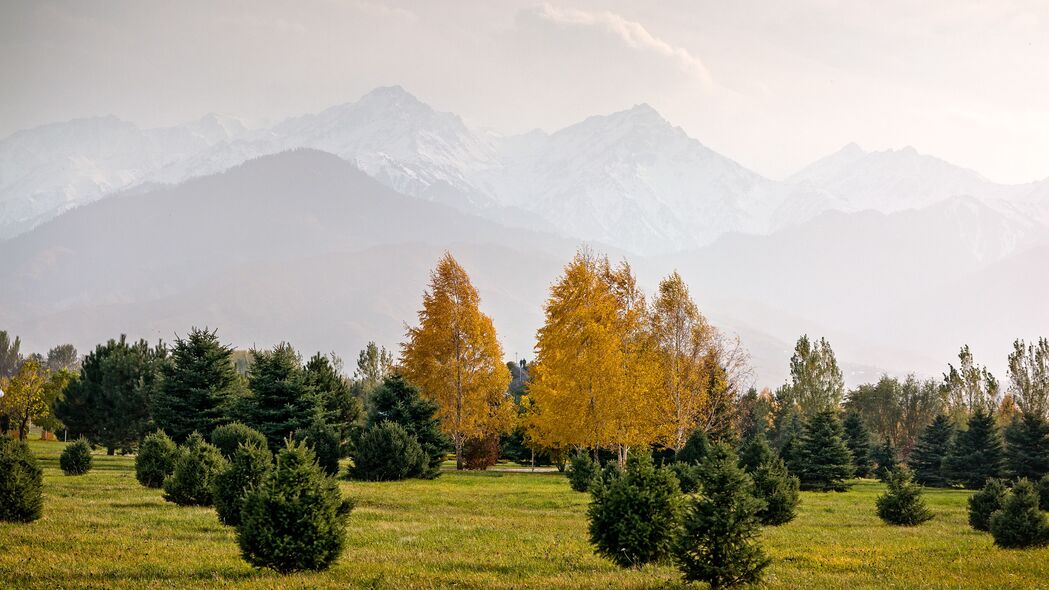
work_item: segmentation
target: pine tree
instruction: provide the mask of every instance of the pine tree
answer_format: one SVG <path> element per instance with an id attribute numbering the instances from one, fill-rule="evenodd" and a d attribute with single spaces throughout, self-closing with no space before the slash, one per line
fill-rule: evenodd
<path id="1" fill-rule="evenodd" d="M 1000 477 L 1003 471 L 1003 456 L 1002 439 L 992 415 L 978 408 L 969 419 L 968 429 L 960 432 L 955 437 L 955 442 L 943 465 L 944 476 L 950 481 L 963 484 L 968 489 L 980 489 L 988 479 Z"/>
<path id="2" fill-rule="evenodd" d="M 341 360 L 333 354 L 329 357 L 316 353 L 306 364 L 304 368 L 307 383 L 316 393 L 321 410 L 323 423 L 334 427 L 338 432 L 340 455 L 343 449 L 347 449 L 356 425 L 363 416 L 363 406 L 360 399 L 355 395 L 349 381 L 340 374 L 337 365 L 341 364 Z"/>
<path id="3" fill-rule="evenodd" d="M 802 489 L 818 491 L 845 491 L 850 487 L 845 481 L 853 476 L 852 458 L 844 441 L 844 430 L 835 410 L 827 409 L 815 414 L 807 421 L 800 446 L 798 475 L 800 479 Z"/>
<path id="4" fill-rule="evenodd" d="M 682 524 L 682 531 L 675 550 L 675 560 L 686 582 L 706 581 L 713 590 L 760 583 L 765 569 L 771 562 L 758 543 L 760 528 L 758 513 L 763 503 L 752 494 L 753 484 L 749 476 L 738 467 L 737 459 L 729 449 L 719 445 L 719 449 L 711 454 L 702 467 L 702 493 L 689 500 Z"/>
<path id="5" fill-rule="evenodd" d="M 224 525 L 237 526 L 240 522 L 244 496 L 248 490 L 261 484 L 272 468 L 273 456 L 263 443 L 255 441 L 239 445 L 226 468 L 215 474 L 211 482 L 211 491 L 218 518 Z"/>
<path id="6" fill-rule="evenodd" d="M 402 364 L 407 378 L 418 386 L 424 396 L 437 403 L 442 429 L 452 438 L 455 448 L 457 469 L 463 469 L 463 450 L 466 440 L 510 431 L 516 418 L 515 408 L 506 390 L 512 378 L 502 359 L 502 352 L 491 318 L 479 311 L 480 298 L 465 271 L 449 253 L 445 253 L 431 274 L 429 290 L 424 294 L 423 307 L 419 312 L 419 327 L 409 329 L 402 351 Z"/>
<path id="7" fill-rule="evenodd" d="M 1039 510 L 1039 498 L 1034 485 L 1025 478 L 1019 480 L 1006 496 L 1001 509 L 991 515 L 990 528 L 996 545 L 1005 548 L 1022 548 L 1049 545 L 1049 524 L 1045 515 Z"/>
<path id="8" fill-rule="evenodd" d="M 92 467 L 91 445 L 85 439 L 81 438 L 73 443 L 67 445 L 60 456 L 59 465 L 65 475 L 82 475 L 88 472 Z"/>
<path id="9" fill-rule="evenodd" d="M 880 518 L 889 524 L 907 526 L 914 526 L 930 520 L 933 516 L 922 498 L 922 490 L 921 486 L 913 482 L 910 470 L 905 466 L 891 468 L 887 476 L 887 491 L 876 499 L 877 512 Z"/>
<path id="10" fill-rule="evenodd" d="M 1049 511 L 1049 475 L 1045 475 L 1038 481 L 1038 490 L 1040 499 L 1039 504 L 1041 510 L 1045 511 Z"/>
<path id="11" fill-rule="evenodd" d="M 244 406 L 244 422 L 265 435 L 270 449 L 279 449 L 285 440 L 298 431 L 306 428 L 323 414 L 315 389 L 309 385 L 298 354 L 288 343 L 281 343 L 269 351 L 251 350 L 253 360 L 248 376 L 251 393 Z"/>
<path id="12" fill-rule="evenodd" d="M 230 459 L 240 446 L 250 444 L 266 447 L 268 443 L 266 437 L 260 432 L 240 422 L 234 422 L 217 427 L 210 435 L 211 443 L 217 447 L 225 458 Z"/>
<path id="13" fill-rule="evenodd" d="M 923 431 L 908 459 L 908 465 L 913 471 L 917 482 L 925 486 L 940 487 L 947 487 L 949 483 L 943 473 L 943 464 L 945 457 L 949 454 L 955 432 L 954 424 L 948 416 L 941 414 Z"/>
<path id="14" fill-rule="evenodd" d="M 249 489 L 242 501 L 241 521 L 237 528 L 237 538 L 243 558 L 253 566 L 270 568 L 282 574 L 307 570 L 317 571 L 326 569 L 341 555 L 345 542 L 347 521 L 353 504 L 342 498 L 336 481 L 322 472 L 309 448 L 289 441 L 276 456 L 274 467 L 258 486 Z"/>
<path id="15" fill-rule="evenodd" d="M 701 428 L 695 428 L 689 435 L 685 444 L 675 455 L 675 460 L 689 464 L 698 465 L 707 457 L 710 451 L 710 443 L 706 433 Z"/>
<path id="16" fill-rule="evenodd" d="M 380 385 L 373 390 L 370 402 L 370 411 L 365 423 L 365 428 L 371 428 L 385 421 L 393 422 L 399 425 L 418 442 L 426 458 L 425 468 L 419 477 L 430 478 L 436 477 L 447 452 L 453 448 L 451 441 L 441 430 L 439 421 L 436 417 L 438 407 L 436 403 L 421 396 L 418 388 L 411 384 L 399 373 L 393 373 L 385 378 Z"/>
<path id="17" fill-rule="evenodd" d="M 220 472 L 225 469 L 228 463 L 217 448 L 206 442 L 199 433 L 192 433 L 187 439 L 185 444 L 180 447 L 174 460 L 172 474 L 165 478 L 163 486 L 165 499 L 181 506 L 209 506 L 213 504 L 212 489 L 212 480 Z"/>
<path id="18" fill-rule="evenodd" d="M 619 477 L 612 477 L 606 486 L 599 477 L 592 491 L 593 498 L 588 510 L 590 539 L 597 552 L 622 567 L 637 567 L 660 560 L 670 555 L 674 543 L 681 511 L 681 495 L 676 478 L 669 470 L 655 467 L 648 453 L 629 457 L 625 471 Z"/>
<path id="19" fill-rule="evenodd" d="M 886 437 L 883 443 L 875 448 L 872 454 L 872 459 L 876 465 L 875 474 L 880 481 L 887 481 L 890 473 L 897 467 L 897 452 L 890 439 Z"/>
<path id="20" fill-rule="evenodd" d="M 581 492 L 586 492 L 590 490 L 592 485 L 599 474 L 601 469 L 600 464 L 593 460 L 587 452 L 581 451 L 573 455 L 566 471 L 570 486 L 574 491 Z"/>
<path id="21" fill-rule="evenodd" d="M 988 480 L 982 489 L 971 495 L 968 501 L 968 521 L 971 527 L 980 531 L 990 531 L 990 516 L 1001 508 L 1009 489 L 1001 479 L 993 478 Z"/>
<path id="22" fill-rule="evenodd" d="M 43 471 L 26 442 L 19 440 L 13 440 L 5 436 L 0 436 L 0 521 L 11 522 L 31 522 L 41 517 L 43 507 L 42 486 Z"/>
<path id="23" fill-rule="evenodd" d="M 348 473 L 351 478 L 364 481 L 395 481 L 427 475 L 427 457 L 417 440 L 399 424 L 391 421 L 384 421 L 365 428 L 356 445 L 353 461 Z"/>
<path id="24" fill-rule="evenodd" d="M 761 465 L 774 459 L 779 457 L 772 449 L 766 437 L 762 433 L 758 433 L 745 443 L 740 452 L 740 466 L 748 473 L 752 473 Z"/>
<path id="25" fill-rule="evenodd" d="M 171 361 L 163 366 L 163 379 L 151 405 L 154 422 L 177 442 L 181 443 L 193 432 L 198 432 L 207 438 L 214 428 L 225 420 L 232 400 L 242 392 L 242 378 L 237 372 L 232 360 L 233 348 L 220 343 L 215 331 L 193 328 L 185 339 L 178 337 L 171 351 Z"/>
<path id="26" fill-rule="evenodd" d="M 1005 429 L 1005 463 L 1008 476 L 1014 479 L 1025 478 L 1036 481 L 1049 472 L 1049 425 L 1043 416 L 1031 413 L 1025 413 L 1016 419 Z"/>
<path id="27" fill-rule="evenodd" d="M 341 440 L 339 431 L 334 427 L 317 418 L 309 427 L 296 433 L 295 439 L 305 443 L 314 453 L 320 466 L 328 475 L 335 476 L 339 471 L 339 461 L 342 456 Z"/>
<path id="28" fill-rule="evenodd" d="M 178 450 L 174 442 L 162 431 L 158 431 L 145 437 L 138 450 L 135 462 L 136 478 L 142 486 L 153 488 L 161 488 L 166 477 L 171 474 L 174 468 L 174 463 Z"/>
<path id="29" fill-rule="evenodd" d="M 861 416 L 855 412 L 849 412 L 843 424 L 847 445 L 852 455 L 855 473 L 856 477 L 868 477 L 871 472 L 871 445 L 870 434 Z"/>
<path id="30" fill-rule="evenodd" d="M 754 469 L 748 471 L 754 482 L 754 496 L 766 503 L 757 513 L 759 519 L 762 524 L 775 526 L 790 522 L 795 517 L 799 496 L 800 481 L 796 476 L 790 475 L 783 460 L 779 456 L 771 455 L 758 464 Z"/>
<path id="31" fill-rule="evenodd" d="M 789 414 L 782 416 L 778 422 L 777 435 L 780 456 L 784 461 L 789 471 L 795 474 L 799 473 L 801 469 L 802 447 L 804 428 L 800 415 L 796 412 L 790 412 Z"/>

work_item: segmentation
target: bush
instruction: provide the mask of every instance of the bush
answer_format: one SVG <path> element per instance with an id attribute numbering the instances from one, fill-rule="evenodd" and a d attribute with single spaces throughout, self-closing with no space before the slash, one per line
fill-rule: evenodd
<path id="1" fill-rule="evenodd" d="M 135 463 L 136 478 L 141 485 L 151 488 L 159 488 L 163 486 L 165 478 L 172 473 L 174 466 L 174 460 L 177 453 L 177 448 L 175 444 L 161 429 L 154 433 L 146 436 L 139 448 Z"/>
<path id="2" fill-rule="evenodd" d="M 625 472 L 607 485 L 593 486 L 593 499 L 588 510 L 590 539 L 597 552 L 622 567 L 639 567 L 647 563 L 658 561 L 670 555 L 677 533 L 681 507 L 681 494 L 676 478 L 669 469 L 656 469 L 649 455 L 630 456 Z"/>
<path id="3" fill-rule="evenodd" d="M 337 482 L 319 467 L 312 452 L 304 444 L 290 442 L 276 455 L 275 466 L 259 485 L 250 489 L 243 498 L 242 519 L 237 529 L 237 537 L 243 558 L 253 566 L 269 568 L 283 574 L 297 571 L 326 569 L 339 557 L 345 542 L 345 530 L 352 503 L 342 499 Z"/>
<path id="4" fill-rule="evenodd" d="M 42 513 L 43 502 L 42 495 L 42 483 L 43 471 L 25 441 L 13 440 L 5 436 L 0 436 L 0 521 L 15 522 L 29 522 L 39 519 Z"/>
<path id="5" fill-rule="evenodd" d="M 82 475 L 88 472 L 92 466 L 91 448 L 86 439 L 81 438 L 73 443 L 66 446 L 60 456 L 59 463 L 60 467 L 65 475 Z"/>
<path id="6" fill-rule="evenodd" d="M 590 490 L 595 479 L 600 474 L 600 466 L 586 451 L 581 451 L 574 454 L 571 459 L 567 471 L 567 475 L 571 487 L 574 491 L 581 492 L 586 492 Z"/>
<path id="7" fill-rule="evenodd" d="M 876 500 L 877 513 L 882 520 L 889 524 L 907 526 L 914 526 L 930 520 L 933 516 L 922 498 L 922 490 L 921 486 L 913 482 L 910 470 L 906 466 L 894 468 L 887 476 L 888 490 Z"/>
<path id="8" fill-rule="evenodd" d="M 233 422 L 215 428 L 210 437 L 212 443 L 226 459 L 230 459 L 241 445 L 255 444 L 256 446 L 267 447 L 267 439 L 262 433 L 240 422 Z"/>
<path id="9" fill-rule="evenodd" d="M 1001 508 L 1009 489 L 1002 480 L 996 478 L 988 480 L 983 488 L 971 496 L 968 501 L 968 520 L 971 527 L 980 531 L 990 531 L 990 516 Z"/>
<path id="10" fill-rule="evenodd" d="M 248 443 L 240 446 L 233 455 L 228 466 L 223 470 L 215 475 L 212 481 L 212 495 L 219 520 L 226 525 L 237 526 L 240 522 L 243 499 L 247 490 L 259 485 L 272 468 L 273 457 L 264 444 Z"/>
<path id="11" fill-rule="evenodd" d="M 752 479 L 737 465 L 737 459 L 729 448 L 718 444 L 702 466 L 702 492 L 691 500 L 683 520 L 681 533 L 675 549 L 675 560 L 686 582 L 705 581 L 714 590 L 759 583 L 770 561 L 756 541 L 761 528 L 757 514 L 762 506 L 762 501 L 752 496 Z"/>
<path id="12" fill-rule="evenodd" d="M 699 466 L 692 464 L 679 461 L 670 464 L 667 468 L 676 476 L 680 488 L 683 493 L 690 494 L 698 491 L 699 485 Z"/>
<path id="13" fill-rule="evenodd" d="M 789 474 L 784 461 L 777 456 L 772 456 L 750 473 L 753 481 L 755 497 L 764 502 L 764 506 L 758 510 L 757 517 L 762 524 L 775 526 L 788 523 L 794 519 L 799 501 L 799 494 L 800 482 L 798 478 Z"/>
<path id="14" fill-rule="evenodd" d="M 484 437 L 472 438 L 465 441 L 463 451 L 463 457 L 465 469 L 472 470 L 485 470 L 497 463 L 499 456 L 499 437 L 495 435 Z"/>
<path id="15" fill-rule="evenodd" d="M 1040 500 L 1039 505 L 1041 510 L 1045 511 L 1049 511 L 1049 473 L 1040 479 L 1038 486 Z"/>
<path id="16" fill-rule="evenodd" d="M 384 421 L 375 426 L 367 427 L 356 444 L 354 463 L 349 470 L 350 477 L 361 480 L 374 481 L 392 481 L 421 476 L 427 469 L 427 457 L 417 440 L 406 431 L 400 424 Z"/>
<path id="17" fill-rule="evenodd" d="M 226 468 L 227 462 L 217 447 L 206 442 L 199 433 L 193 433 L 187 440 L 185 445 L 179 448 L 175 458 L 172 474 L 165 478 L 163 486 L 165 499 L 181 506 L 195 505 L 202 506 L 209 506 L 213 504 L 212 489 L 212 479 L 220 472 Z"/>
<path id="18" fill-rule="evenodd" d="M 334 476 L 339 473 L 339 461 L 342 455 L 340 433 L 336 428 L 316 420 L 310 427 L 305 430 L 299 438 L 314 452 L 319 464 L 326 474 Z"/>
<path id="19" fill-rule="evenodd" d="M 1038 509 L 1039 499 L 1034 484 L 1025 478 L 1021 478 L 1006 496 L 1001 509 L 993 513 L 990 520 L 990 530 L 996 545 L 1005 548 L 1022 548 L 1046 545 L 1049 541 L 1049 525 L 1044 514 Z"/>

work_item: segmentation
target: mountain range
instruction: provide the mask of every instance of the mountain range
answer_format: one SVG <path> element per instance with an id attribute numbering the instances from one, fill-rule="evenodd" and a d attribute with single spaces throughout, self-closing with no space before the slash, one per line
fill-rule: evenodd
<path id="1" fill-rule="evenodd" d="M 830 337 L 852 383 L 875 378 L 880 371 L 938 374 L 963 342 L 971 344 L 982 361 L 1000 370 L 1011 339 L 1049 334 L 1044 294 L 1049 283 L 1043 268 L 1049 254 L 1049 181 L 1005 186 L 913 149 L 866 151 L 852 144 L 780 182 L 757 174 L 690 137 L 646 105 L 590 118 L 558 131 L 506 136 L 471 128 L 454 114 L 436 111 L 399 87 L 384 87 L 350 103 L 252 130 L 234 117 L 210 115 L 188 125 L 146 130 L 112 117 L 79 120 L 22 131 L 0 141 L 0 322 L 38 348 L 69 340 L 82 348 L 119 333 L 167 339 L 193 325 L 209 324 L 238 346 L 267 345 L 287 339 L 307 350 L 335 350 L 348 359 L 370 339 L 393 347 L 414 315 L 430 267 L 444 249 L 452 250 L 472 274 L 509 353 L 529 357 L 546 289 L 581 242 L 630 261 L 650 293 L 660 277 L 677 268 L 689 281 L 699 305 L 718 325 L 741 336 L 753 356 L 757 383 L 774 386 L 784 378 L 792 341 L 802 331 Z"/>

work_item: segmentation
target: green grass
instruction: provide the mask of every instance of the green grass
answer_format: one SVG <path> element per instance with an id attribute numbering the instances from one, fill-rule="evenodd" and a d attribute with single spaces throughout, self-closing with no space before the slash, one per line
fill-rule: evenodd
<path id="1" fill-rule="evenodd" d="M 132 458 L 95 455 L 95 468 L 85 476 L 67 477 L 57 467 L 61 443 L 32 442 L 45 467 L 45 516 L 31 525 L 0 524 L 0 588 L 316 588 L 679 588 L 677 572 L 670 565 L 622 571 L 594 555 L 587 541 L 585 509 L 588 495 L 571 492 L 564 477 L 556 474 L 508 473 L 447 473 L 435 481 L 384 483 L 342 482 L 342 491 L 356 500 L 348 532 L 349 543 L 340 561 L 328 572 L 282 576 L 250 568 L 240 559 L 233 531 L 219 523 L 212 509 L 178 507 L 162 500 L 160 491 L 142 488 L 135 482 Z M 930 490 L 927 495 L 936 519 L 913 529 L 886 526 L 874 515 L 874 499 L 883 489 L 877 482 L 862 481 L 846 494 L 804 494 L 798 518 L 790 524 L 764 532 L 764 545 L 774 559 L 767 581 L 768 588 L 943 588 L 1049 588 L 1049 549 L 1006 551 L 995 548 L 989 535 L 973 531 L 966 525 L 965 491 Z"/>

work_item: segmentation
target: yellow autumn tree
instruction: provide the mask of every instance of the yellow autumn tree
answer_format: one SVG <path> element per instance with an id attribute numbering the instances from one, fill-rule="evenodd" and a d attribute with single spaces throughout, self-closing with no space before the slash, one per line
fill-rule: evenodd
<path id="1" fill-rule="evenodd" d="M 708 391 L 710 385 L 709 364 L 714 332 L 690 296 L 688 288 L 681 276 L 676 271 L 661 282 L 649 315 L 651 334 L 657 345 L 660 379 L 659 413 L 660 443 L 677 452 L 682 448 L 693 430 L 697 427 L 710 399 Z"/>
<path id="2" fill-rule="evenodd" d="M 576 447 L 617 449 L 622 460 L 630 446 L 649 442 L 653 434 L 653 413 L 648 403 L 655 377 L 653 348 L 645 330 L 646 305 L 627 264 L 613 268 L 605 257 L 597 257 L 588 251 L 580 251 L 565 268 L 562 276 L 553 286 L 545 308 L 545 324 L 538 332 L 536 352 L 528 398 L 530 411 L 526 425 L 530 439 L 544 446 L 555 448 Z"/>
<path id="3" fill-rule="evenodd" d="M 48 375 L 37 360 L 30 358 L 22 363 L 18 371 L 14 376 L 0 384 L 3 394 L 0 398 L 0 412 L 8 416 L 17 427 L 19 438 L 24 441 L 27 437 L 30 422 L 47 417 L 51 412 L 44 396 Z"/>
<path id="4" fill-rule="evenodd" d="M 443 430 L 451 436 L 455 446 L 457 469 L 463 469 L 463 448 L 466 440 L 505 432 L 512 428 L 516 417 L 515 410 L 507 389 L 512 377 L 502 359 L 502 352 L 492 320 L 479 310 L 480 299 L 466 272 L 447 251 L 431 273 L 429 288 L 424 294 L 422 309 L 418 312 L 419 326 L 408 329 L 407 340 L 402 346 L 401 364 L 406 377 L 420 388 L 423 395 L 436 403 Z"/>

